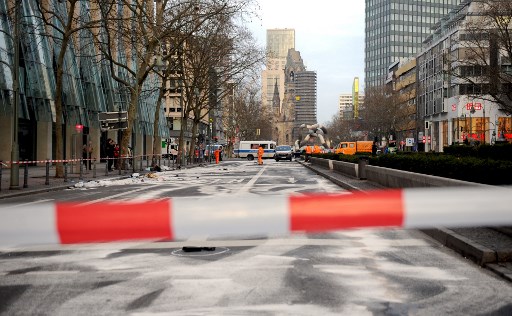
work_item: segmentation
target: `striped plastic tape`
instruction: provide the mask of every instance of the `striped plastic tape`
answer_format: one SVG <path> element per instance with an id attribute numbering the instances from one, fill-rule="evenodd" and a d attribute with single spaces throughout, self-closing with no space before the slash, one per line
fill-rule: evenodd
<path id="1" fill-rule="evenodd" d="M 282 196 L 253 196 L 213 197 L 198 199 L 180 198 L 152 201 L 106 202 L 90 203 L 68 202 L 45 203 L 22 206 L 9 205 L 0 207 L 0 245 L 12 245 L 47 243 L 65 244 L 137 240 L 182 240 L 192 236 L 229 237 L 290 235 L 295 232 L 315 233 L 354 228 L 388 227 L 411 228 L 481 226 L 512 225 L 512 197 L 510 188 L 498 187 L 458 187 L 454 188 L 442 188 L 387 190 L 348 194 L 317 194 Z"/>

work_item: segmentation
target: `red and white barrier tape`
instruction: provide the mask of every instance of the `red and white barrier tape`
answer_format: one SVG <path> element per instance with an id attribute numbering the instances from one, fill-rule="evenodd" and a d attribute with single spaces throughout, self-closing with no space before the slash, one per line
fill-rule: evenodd
<path id="1" fill-rule="evenodd" d="M 63 162 L 61 163 L 69 162 L 92 161 L 96 160 L 99 161 L 95 158 L 90 158 L 92 159 L 86 158 L 88 159 L 72 159 L 58 160 L 50 159 L 46 160 L 24 161 L 0 161 L 1 165 L 7 166 L 11 164 L 18 164 L 20 165 L 29 164 L 52 163 L 58 163 Z M 160 157 L 168 154 L 156 154 L 154 155 L 144 155 L 128 156 L 124 156 L 120 158 L 127 159 L 146 157 Z M 119 157 L 115 158 L 107 157 L 103 158 L 99 158 L 102 160 L 115 160 L 119 159 Z"/>
<path id="2" fill-rule="evenodd" d="M 251 196 L 219 197 L 199 199 L 182 198 L 154 201 L 80 203 L 76 202 L 57 202 L 53 204 L 40 204 L 15 207 L 0 207 L 0 245 L 11 245 L 49 243 L 71 244 L 76 243 L 107 242 L 129 240 L 181 240 L 192 236 L 235 237 L 262 235 L 286 235 L 296 232 L 324 232 L 352 228 L 388 227 L 399 228 L 426 228 L 440 226 L 450 227 L 473 226 L 493 226 L 512 225 L 512 197 L 510 189 L 497 187 L 489 188 L 452 188 L 387 190 L 338 195 L 323 194 L 292 196 Z"/>

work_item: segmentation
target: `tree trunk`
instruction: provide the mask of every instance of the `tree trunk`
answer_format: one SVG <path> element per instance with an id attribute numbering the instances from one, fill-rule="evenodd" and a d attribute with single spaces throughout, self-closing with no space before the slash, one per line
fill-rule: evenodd
<path id="1" fill-rule="evenodd" d="M 120 147 L 120 157 L 124 157 L 128 152 L 128 147 L 130 140 L 132 132 L 133 126 L 135 123 L 135 118 L 136 110 L 138 102 L 139 88 L 137 85 L 134 89 L 130 89 L 130 104 L 127 112 L 128 116 L 128 127 L 123 132 Z M 120 164 L 121 167 L 124 167 L 124 159 L 120 158 L 121 159 Z"/>
<path id="2" fill-rule="evenodd" d="M 66 49 L 68 45 L 69 39 L 66 37 L 64 37 L 59 54 L 57 62 L 56 77 L 55 104 L 56 143 L 56 160 L 59 160 L 56 164 L 55 174 L 55 178 L 61 178 L 64 176 L 63 163 L 61 162 L 63 159 L 63 139 L 62 129 L 63 105 L 62 95 L 63 89 L 63 66 Z M 64 122 L 64 128 L 66 128 L 68 122 Z"/>
<path id="3" fill-rule="evenodd" d="M 153 134 L 154 134 L 153 139 L 153 154 L 152 165 L 155 165 L 157 160 L 155 155 L 161 155 L 161 144 L 158 139 L 159 137 L 159 123 L 160 111 L 163 97 L 164 91 L 165 80 L 163 80 L 162 86 L 160 89 L 158 98 L 154 117 Z"/>
<path id="4" fill-rule="evenodd" d="M 194 160 L 196 158 L 195 156 L 196 138 L 198 129 L 198 125 L 199 123 L 195 118 L 193 121 L 192 130 L 191 145 L 190 143 L 189 153 L 191 153 L 191 158 L 192 156 Z"/>

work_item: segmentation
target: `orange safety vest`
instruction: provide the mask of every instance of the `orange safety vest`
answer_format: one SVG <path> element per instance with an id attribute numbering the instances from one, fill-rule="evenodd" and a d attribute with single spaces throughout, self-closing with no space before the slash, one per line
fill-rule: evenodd
<path id="1" fill-rule="evenodd" d="M 321 150 L 319 146 L 315 145 L 314 148 L 313 153 L 321 153 Z"/>
<path id="2" fill-rule="evenodd" d="M 311 154 L 312 152 L 311 147 L 310 146 L 306 146 L 306 154 Z"/>

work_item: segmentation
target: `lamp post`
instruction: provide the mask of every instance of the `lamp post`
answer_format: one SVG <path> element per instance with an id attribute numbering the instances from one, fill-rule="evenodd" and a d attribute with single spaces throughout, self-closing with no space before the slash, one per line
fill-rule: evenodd
<path id="1" fill-rule="evenodd" d="M 484 140 L 483 138 L 484 142 L 483 142 L 485 145 L 486 141 L 486 123 L 485 108 L 485 104 L 483 107 L 483 126 L 484 136 Z"/>
<path id="2" fill-rule="evenodd" d="M 12 70 L 13 80 L 13 93 L 14 91 L 13 101 L 12 134 L 11 162 L 10 185 L 10 189 L 20 189 L 19 184 L 19 166 L 17 163 L 19 159 L 18 132 L 18 117 L 19 95 L 19 26 L 18 19 L 20 3 L 15 4 L 14 23 L 14 34 L 13 38 L 14 52 L 14 65 Z"/>
<path id="3" fill-rule="evenodd" d="M 470 135 L 474 134 L 473 133 L 472 124 L 472 114 L 476 113 L 474 108 L 473 103 L 471 103 L 471 107 L 469 112 L 470 114 L 469 113 L 470 119 Z"/>

